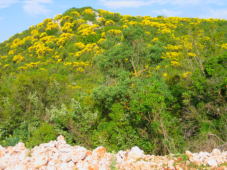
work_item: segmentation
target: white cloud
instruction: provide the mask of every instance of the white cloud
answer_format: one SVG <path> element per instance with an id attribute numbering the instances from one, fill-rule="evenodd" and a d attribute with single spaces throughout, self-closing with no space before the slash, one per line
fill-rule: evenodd
<path id="1" fill-rule="evenodd" d="M 18 0 L 0 0 L 0 9 L 3 8 L 5 8 L 9 6 L 14 3 L 18 2 Z"/>
<path id="2" fill-rule="evenodd" d="M 213 10 L 215 9 L 210 9 L 208 13 L 204 15 L 201 15 L 200 18 L 216 18 L 223 19 L 227 19 L 227 9 L 219 9 Z"/>
<path id="3" fill-rule="evenodd" d="M 157 0 L 156 3 L 161 4 L 168 4 L 168 3 L 172 5 L 197 5 L 202 2 L 200 1 L 202 0 Z"/>
<path id="4" fill-rule="evenodd" d="M 4 18 L 5 17 L 0 17 L 0 24 L 1 22 Z"/>
<path id="5" fill-rule="evenodd" d="M 152 0 L 148 1 L 142 0 L 99 0 L 100 4 L 109 8 L 120 8 L 133 7 L 148 6 L 153 4 L 157 4 L 161 5 L 165 4 L 178 5 L 196 5 L 200 4 L 202 0 Z M 209 1 L 213 1 L 211 0 L 206 0 Z M 218 0 L 220 1 L 222 0 Z"/>
<path id="6" fill-rule="evenodd" d="M 224 5 L 226 1 L 227 0 L 207 0 L 207 4 L 211 4 L 220 5 Z"/>
<path id="7" fill-rule="evenodd" d="M 52 11 L 48 9 L 47 10 L 46 6 L 40 4 L 51 4 L 52 2 L 52 0 L 31 0 L 29 1 L 24 1 L 25 5 L 23 7 L 24 11 L 26 11 L 29 15 L 33 15 L 34 17 L 34 15 L 43 14 L 47 14 Z"/>
<path id="8" fill-rule="evenodd" d="M 175 11 L 164 9 L 160 10 L 157 10 L 151 11 L 159 15 L 164 15 L 168 17 L 173 16 L 179 16 L 181 13 L 181 11 Z"/>
<path id="9" fill-rule="evenodd" d="M 156 2 L 156 0 L 149 1 L 147 2 L 139 0 L 109 0 L 111 1 L 105 0 L 99 0 L 102 5 L 107 7 L 110 8 L 118 8 L 133 7 L 137 7 L 151 5 L 151 4 Z"/>
<path id="10" fill-rule="evenodd" d="M 220 5 L 224 5 L 226 1 L 227 0 L 148 0 L 150 1 L 146 0 L 99 0 L 99 4 L 100 4 L 109 8 L 122 8 L 133 7 L 148 6 L 153 4 L 157 4 L 161 5 L 168 4 L 176 6 L 194 5 L 205 5 L 211 4 Z"/>

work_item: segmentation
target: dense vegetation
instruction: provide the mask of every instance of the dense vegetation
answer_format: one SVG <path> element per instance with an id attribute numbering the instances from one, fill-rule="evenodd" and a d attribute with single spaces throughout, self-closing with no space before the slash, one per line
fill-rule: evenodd
<path id="1" fill-rule="evenodd" d="M 49 18 L 21 33 L 14 35 L 0 45 L 0 142 L 2 146 L 13 145 L 22 139 L 28 148 L 50 140 L 55 140 L 58 135 L 64 135 L 68 143 L 72 145 L 80 145 L 90 149 L 100 146 L 106 147 L 108 151 L 129 149 L 134 146 L 138 146 L 147 153 L 164 155 L 162 154 L 182 152 L 187 149 L 193 151 L 209 151 L 214 148 L 226 149 L 227 133 L 227 52 L 227 20 L 169 17 L 132 16 L 101 10 L 96 10 L 89 7 L 82 8 L 71 8 L 61 15 L 57 15 L 53 20 Z M 101 16 L 96 20 L 95 11 Z M 94 25 L 89 25 L 86 21 L 91 21 Z M 60 20 L 60 25 L 56 22 Z"/>

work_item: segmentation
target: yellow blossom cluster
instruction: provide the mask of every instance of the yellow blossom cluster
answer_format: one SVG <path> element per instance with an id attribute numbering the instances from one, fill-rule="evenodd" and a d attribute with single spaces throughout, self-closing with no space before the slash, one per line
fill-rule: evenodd
<path id="1" fill-rule="evenodd" d="M 175 45 L 167 44 L 167 47 L 165 47 L 166 50 L 177 51 L 184 49 L 183 48 L 183 46 L 181 45 Z"/>
<path id="2" fill-rule="evenodd" d="M 132 17 L 133 16 L 128 15 L 124 15 L 121 19 L 120 21 L 123 21 L 124 23 L 128 23 L 130 19 L 131 21 Z"/>
<path id="3" fill-rule="evenodd" d="M 191 57 L 195 57 L 198 56 L 194 53 L 188 53 L 188 56 Z"/>
<path id="4" fill-rule="evenodd" d="M 150 35 L 152 34 L 148 31 L 146 31 L 144 32 L 148 35 Z"/>
<path id="5" fill-rule="evenodd" d="M 39 38 L 39 31 L 36 29 L 31 31 L 32 37 L 37 38 Z"/>
<path id="6" fill-rule="evenodd" d="M 70 13 L 74 15 L 76 15 L 74 16 L 80 17 L 80 16 L 79 12 L 75 11 L 74 11 Z"/>
<path id="7" fill-rule="evenodd" d="M 91 9 L 85 9 L 82 13 L 82 15 L 89 14 L 93 14 L 93 10 Z"/>
<path id="8" fill-rule="evenodd" d="M 40 24 L 37 24 L 36 28 L 40 28 L 43 27 L 43 23 L 38 23 Z"/>
<path id="9" fill-rule="evenodd" d="M 183 78 L 187 78 L 189 74 L 193 74 L 191 72 L 187 72 L 183 74 Z"/>
<path id="10" fill-rule="evenodd" d="M 0 54 L 0 58 L 3 59 L 9 57 L 7 55 L 5 56 L 1 56 Z"/>
<path id="11" fill-rule="evenodd" d="M 39 69 L 42 71 L 48 71 L 46 69 L 42 68 Z"/>
<path id="12" fill-rule="evenodd" d="M 12 46 L 11 44 L 10 48 L 14 48 L 20 46 L 22 46 L 24 42 L 22 41 L 24 40 L 16 39 L 12 42 Z"/>
<path id="13" fill-rule="evenodd" d="M 73 21 L 73 17 L 68 16 L 64 16 L 63 18 L 62 16 L 60 23 L 62 24 L 64 22 L 72 22 Z"/>
<path id="14" fill-rule="evenodd" d="M 47 22 L 46 31 L 50 30 L 59 29 L 59 27 L 57 23 L 49 22 L 48 24 Z"/>
<path id="15" fill-rule="evenodd" d="M 122 34 L 122 31 L 120 30 L 112 29 L 107 32 L 109 33 L 113 36 L 118 36 Z"/>
<path id="16" fill-rule="evenodd" d="M 69 39 L 74 36 L 75 36 L 75 34 L 69 33 L 64 33 L 60 35 L 60 38 L 65 38 Z"/>
<path id="17" fill-rule="evenodd" d="M 61 14 L 58 14 L 54 17 L 54 21 L 56 21 L 60 19 L 61 19 Z"/>
<path id="18" fill-rule="evenodd" d="M 10 50 L 8 53 L 8 55 L 12 55 L 16 53 L 17 50 L 15 48 L 14 50 Z"/>
<path id="19" fill-rule="evenodd" d="M 83 72 L 86 70 L 83 70 L 89 66 L 88 62 L 73 62 L 73 68 L 71 69 L 76 69 L 77 72 Z"/>
<path id="20" fill-rule="evenodd" d="M 40 34 L 40 38 L 42 38 L 48 35 L 46 34 L 48 33 L 44 32 Z"/>
<path id="21" fill-rule="evenodd" d="M 174 67 L 179 67 L 180 65 L 180 63 L 176 61 L 171 61 L 171 66 Z"/>
<path id="22" fill-rule="evenodd" d="M 29 29 L 33 29 L 34 27 L 34 25 L 33 25 L 29 27 Z"/>
<path id="23" fill-rule="evenodd" d="M 65 62 L 63 64 L 66 66 L 70 65 L 69 66 L 73 64 L 70 62 Z"/>
<path id="24" fill-rule="evenodd" d="M 23 38 L 23 42 L 25 42 L 27 40 L 31 40 L 33 42 L 37 40 L 38 39 L 36 39 L 32 36 L 28 36 Z"/>
<path id="25" fill-rule="evenodd" d="M 68 85 L 68 87 L 71 87 L 73 89 L 80 89 L 81 87 L 80 86 L 76 86 Z"/>
<path id="26" fill-rule="evenodd" d="M 166 55 L 168 59 L 173 60 L 179 60 L 181 58 L 182 54 L 181 52 L 166 52 Z"/>
<path id="27" fill-rule="evenodd" d="M 106 20 L 105 18 L 101 17 L 97 19 L 99 20 L 98 21 L 104 24 Z"/>
<path id="28" fill-rule="evenodd" d="M 107 22 L 106 20 L 105 26 L 114 26 L 115 24 L 116 23 L 112 20 L 108 20 Z"/>
<path id="29" fill-rule="evenodd" d="M 35 42 L 34 45 L 28 48 L 29 52 L 33 52 L 31 51 L 35 50 L 35 52 L 38 56 L 38 58 L 40 58 L 46 54 L 48 52 L 52 52 L 53 50 L 48 47 L 44 46 L 46 45 L 40 41 L 39 42 Z"/>
<path id="30" fill-rule="evenodd" d="M 123 25 L 122 28 L 124 29 L 129 27 L 127 25 Z"/>
<path id="31" fill-rule="evenodd" d="M 221 48 L 226 49 L 227 49 L 227 44 L 222 44 Z"/>
<path id="32" fill-rule="evenodd" d="M 109 10 L 104 11 L 106 10 L 99 9 L 98 11 L 100 16 L 102 16 L 102 18 L 105 14 L 114 15 L 114 13 L 112 12 L 107 11 Z"/>
<path id="33" fill-rule="evenodd" d="M 10 64 L 5 64 L 3 67 L 3 69 L 10 66 L 8 65 Z"/>
<path id="34" fill-rule="evenodd" d="M 62 37 L 58 39 L 57 44 L 58 47 L 63 46 L 66 42 L 67 38 L 66 37 Z"/>
<path id="35" fill-rule="evenodd" d="M 106 40 L 102 38 L 96 43 L 99 45 L 101 45 L 102 42 Z"/>
<path id="36" fill-rule="evenodd" d="M 18 63 L 24 60 L 24 57 L 20 54 L 16 55 L 15 55 L 12 61 L 16 62 L 17 63 Z"/>
<path id="37" fill-rule="evenodd" d="M 52 22 L 52 19 L 50 18 L 48 18 L 44 20 L 43 23 L 44 24 L 48 24 L 46 23 Z"/>
<path id="38" fill-rule="evenodd" d="M 79 34 L 80 34 L 84 37 L 85 37 L 90 34 L 92 35 L 96 35 L 95 30 L 97 28 L 99 28 L 99 25 L 95 24 L 91 26 L 90 26 L 87 24 L 83 24 L 77 29 Z"/>
<path id="39" fill-rule="evenodd" d="M 106 33 L 104 31 L 101 35 L 101 38 L 106 38 Z"/>
<path id="40" fill-rule="evenodd" d="M 27 70 L 27 67 L 23 66 L 21 66 L 17 69 L 20 71 L 24 71 Z"/>
<path id="41" fill-rule="evenodd" d="M 137 26 L 139 23 L 136 21 L 129 21 L 128 24 L 132 26 Z"/>
<path id="42" fill-rule="evenodd" d="M 167 34 L 171 34 L 171 29 L 165 28 L 164 29 L 160 29 L 158 30 L 159 32 L 157 33 Z"/>
<path id="43" fill-rule="evenodd" d="M 37 68 L 40 63 L 40 61 L 39 61 L 35 63 L 33 62 L 25 64 L 26 66 L 26 68 Z"/>
<path id="44" fill-rule="evenodd" d="M 87 22 L 85 21 L 87 20 L 80 19 L 75 20 L 73 22 L 74 26 L 78 27 Z"/>
<path id="45" fill-rule="evenodd" d="M 97 44 L 95 43 L 91 43 L 93 44 L 88 44 L 80 51 L 76 52 L 75 56 L 78 57 L 82 54 L 88 52 L 86 53 L 92 52 L 92 51 L 95 46 L 97 46 Z M 81 47 L 82 47 L 82 46 L 81 45 Z"/>
<path id="46" fill-rule="evenodd" d="M 82 50 L 83 49 L 87 46 L 85 45 L 81 42 L 73 44 L 78 47 L 78 48 Z"/>
<path id="47" fill-rule="evenodd" d="M 61 28 L 61 31 L 65 33 L 72 33 L 73 32 L 72 27 L 73 29 L 74 24 L 69 22 L 65 22 L 64 26 Z"/>
<path id="48" fill-rule="evenodd" d="M 60 48 L 62 48 L 64 44 L 65 44 L 67 39 L 69 39 L 76 34 L 66 33 L 64 33 L 60 35 L 60 36 L 57 40 L 57 46 Z"/>
<path id="49" fill-rule="evenodd" d="M 158 42 L 159 39 L 157 38 L 153 38 L 152 41 L 153 42 L 155 43 Z"/>
<path id="50" fill-rule="evenodd" d="M 42 37 L 40 40 L 41 42 L 49 44 L 47 43 L 50 43 L 54 44 L 54 43 L 59 39 L 54 36 L 44 36 L 46 37 Z M 41 37 L 41 36 L 40 35 L 40 37 Z"/>

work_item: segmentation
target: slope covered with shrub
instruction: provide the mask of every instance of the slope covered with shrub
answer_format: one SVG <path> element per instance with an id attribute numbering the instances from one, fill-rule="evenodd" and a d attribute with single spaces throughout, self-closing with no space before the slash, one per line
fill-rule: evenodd
<path id="1" fill-rule="evenodd" d="M 84 8 L 71 8 L 61 15 L 57 15 L 54 19 L 47 18 L 41 23 L 11 37 L 0 45 L 0 144 L 4 146 L 16 144 L 20 140 L 26 143 L 27 148 L 55 139 L 57 135 L 64 135 L 69 144 L 85 146 L 88 150 L 102 145 L 110 151 L 117 150 L 125 150 L 137 145 L 147 153 L 158 154 L 176 153 L 186 150 L 197 151 L 210 151 L 214 148 L 225 149 L 227 137 L 226 115 L 227 111 L 226 99 L 227 77 L 227 21 L 218 19 L 208 19 L 169 17 L 132 16 L 84 7 Z"/>

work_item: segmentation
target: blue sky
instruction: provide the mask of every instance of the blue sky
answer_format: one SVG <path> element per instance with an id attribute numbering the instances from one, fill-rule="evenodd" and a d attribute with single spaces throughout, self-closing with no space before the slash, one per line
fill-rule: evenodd
<path id="1" fill-rule="evenodd" d="M 42 21 L 47 18 L 54 18 L 54 15 L 61 14 L 68 9 L 72 7 L 81 8 L 79 7 L 90 6 L 95 9 L 99 9 L 108 10 L 112 12 L 118 12 L 124 15 L 128 14 L 134 16 L 138 15 L 143 16 L 148 15 L 154 17 L 158 15 L 172 16 L 187 17 L 210 18 L 214 18 L 227 19 L 227 0 L 0 0 L 0 43 L 7 39 L 14 34 L 19 33 L 27 29 L 32 25 L 36 25 Z"/>

